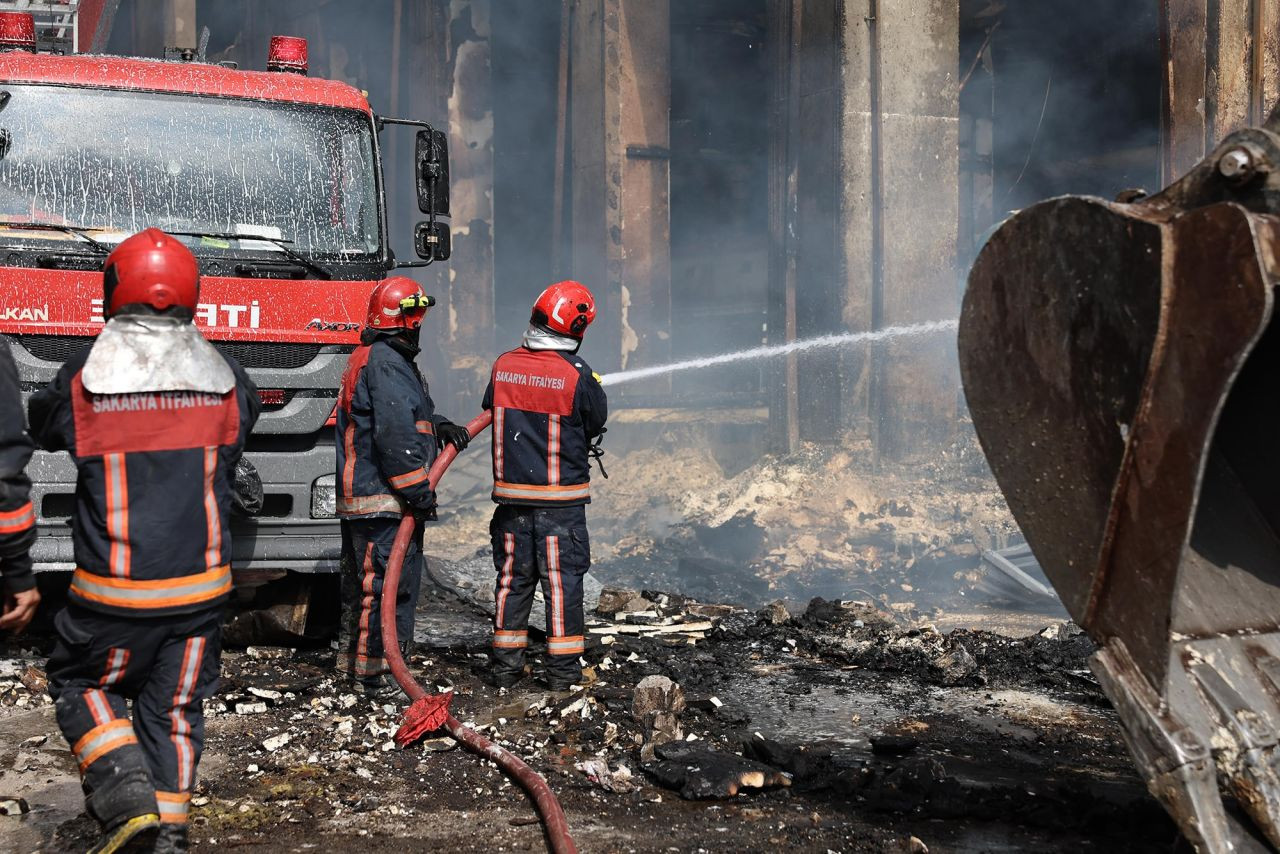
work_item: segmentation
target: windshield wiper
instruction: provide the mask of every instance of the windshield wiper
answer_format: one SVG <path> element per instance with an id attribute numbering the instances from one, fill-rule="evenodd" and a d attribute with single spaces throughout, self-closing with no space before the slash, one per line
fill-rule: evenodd
<path id="1" fill-rule="evenodd" d="M 84 241 L 93 247 L 105 257 L 112 251 L 110 247 L 89 236 L 87 227 L 38 222 L 0 221 L 0 228 L 8 228 L 16 230 L 44 230 L 57 231 L 74 236 Z"/>
<path id="2" fill-rule="evenodd" d="M 331 271 L 306 257 L 289 246 L 294 241 L 283 238 L 277 238 L 254 234 L 243 234 L 220 232 L 186 231 L 164 229 L 169 235 L 207 238 L 212 239 L 245 241 L 249 240 L 266 242 L 275 246 L 287 257 L 313 272 L 321 279 L 330 280 L 334 277 Z"/>

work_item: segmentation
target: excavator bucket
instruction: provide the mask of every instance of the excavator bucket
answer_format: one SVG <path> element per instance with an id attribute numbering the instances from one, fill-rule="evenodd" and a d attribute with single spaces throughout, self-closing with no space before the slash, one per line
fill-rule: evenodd
<path id="1" fill-rule="evenodd" d="M 971 272 L 959 329 L 959 354 L 966 397 L 981 444 L 1017 522 L 1070 613 L 1099 646 L 1091 666 L 1118 713 L 1129 749 L 1152 794 L 1162 803 L 1198 852 L 1280 850 L 1280 333 L 1273 319 L 1276 283 L 1280 281 L 1280 121 L 1274 115 L 1264 128 L 1238 131 L 1182 179 L 1156 195 L 1125 204 L 1078 196 L 1049 200 L 1012 216 L 990 239 Z"/>

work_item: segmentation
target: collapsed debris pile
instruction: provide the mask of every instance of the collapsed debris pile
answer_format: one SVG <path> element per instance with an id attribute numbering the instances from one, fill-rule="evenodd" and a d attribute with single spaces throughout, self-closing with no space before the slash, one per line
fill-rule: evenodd
<path id="1" fill-rule="evenodd" d="M 1017 530 L 973 440 L 960 442 L 930 465 L 873 472 L 867 445 L 809 446 L 786 458 L 770 456 L 730 476 L 704 442 L 686 441 L 672 430 L 662 448 L 634 450 L 609 459 L 610 478 L 596 487 L 590 511 L 594 573 L 607 584 L 680 591 L 710 601 L 729 601 L 755 607 L 776 599 L 888 597 L 904 613 L 924 613 L 941 605 L 955 607 L 959 596 L 981 582 L 980 553 L 1016 541 Z M 441 518 L 452 532 L 447 542 L 428 535 L 427 551 L 455 560 L 467 559 L 488 542 L 487 458 L 464 453 L 451 470 L 441 494 L 446 508 Z"/>

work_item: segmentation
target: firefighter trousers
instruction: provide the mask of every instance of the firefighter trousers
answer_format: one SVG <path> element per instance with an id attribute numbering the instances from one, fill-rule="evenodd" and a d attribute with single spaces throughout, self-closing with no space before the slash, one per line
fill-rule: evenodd
<path id="1" fill-rule="evenodd" d="M 108 829 L 136 815 L 158 813 L 163 823 L 185 824 L 204 739 L 203 701 L 216 690 L 220 669 L 222 608 L 207 609 L 196 613 L 161 617 L 126 617 L 103 614 L 70 604 L 56 616 L 57 642 L 48 664 L 49 687 L 59 725 L 78 762 L 88 813 Z M 126 702 L 132 701 L 132 721 Z"/>
<path id="2" fill-rule="evenodd" d="M 373 681 L 389 671 L 383 653 L 380 615 L 384 576 L 400 521 L 399 517 L 342 520 L 343 541 L 341 606 L 342 610 L 339 643 L 339 666 L 343 671 L 361 681 Z M 396 595 L 396 629 L 402 649 L 413 639 L 414 623 L 424 565 L 421 545 L 424 524 L 419 522 L 408 546 Z"/>
<path id="3" fill-rule="evenodd" d="M 493 649 L 496 675 L 510 675 L 523 671 L 527 644 L 527 627 L 536 589 L 541 583 L 546 609 L 547 644 L 546 675 L 550 682 L 576 682 L 582 677 L 579 659 L 584 650 L 583 578 L 591 565 L 585 506 L 557 507 L 537 507 L 525 505 L 498 505 L 490 527 L 497 581 L 495 592 L 495 626 Z"/>

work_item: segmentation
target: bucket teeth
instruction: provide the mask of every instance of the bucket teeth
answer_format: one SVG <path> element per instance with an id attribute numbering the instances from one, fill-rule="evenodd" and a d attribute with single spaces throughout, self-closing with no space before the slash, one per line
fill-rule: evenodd
<path id="1" fill-rule="evenodd" d="M 1188 665 L 1188 671 L 1220 727 L 1218 734 L 1220 742 L 1215 751 L 1218 766 L 1239 803 L 1274 847 L 1280 848 L 1280 779 L 1277 775 L 1276 736 L 1274 730 L 1217 669 L 1200 661 Z"/>
<path id="2" fill-rule="evenodd" d="M 1280 850 L 1280 750 L 1275 723 L 1280 720 L 1280 681 L 1280 661 L 1259 644 L 1280 649 L 1280 636 L 1269 635 L 1245 645 L 1239 639 L 1221 638 L 1186 642 L 1175 647 L 1168 680 L 1159 692 L 1139 670 L 1122 642 L 1114 639 L 1095 655 L 1092 665 L 1120 717 L 1125 739 L 1150 792 L 1164 806 L 1197 852 L 1212 854 Z M 1224 804 L 1222 789 L 1235 804 Z"/>

